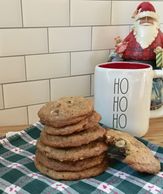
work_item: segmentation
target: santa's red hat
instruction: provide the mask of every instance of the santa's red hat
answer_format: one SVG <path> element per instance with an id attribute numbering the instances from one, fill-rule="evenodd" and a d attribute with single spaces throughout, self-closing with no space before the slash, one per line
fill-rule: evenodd
<path id="1" fill-rule="evenodd" d="M 144 17 L 148 16 L 157 20 L 158 20 L 158 14 L 157 16 L 156 11 L 153 5 L 149 2 L 143 2 L 139 4 L 132 17 L 133 18 L 136 20 L 137 20 Z"/>

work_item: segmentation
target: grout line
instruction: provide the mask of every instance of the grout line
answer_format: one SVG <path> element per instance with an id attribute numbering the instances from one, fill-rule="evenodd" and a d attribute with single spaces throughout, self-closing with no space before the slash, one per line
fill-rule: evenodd
<path id="1" fill-rule="evenodd" d="M 69 0 L 69 28 L 71 25 L 71 0 Z"/>
<path id="2" fill-rule="evenodd" d="M 90 73 L 90 97 L 91 95 L 92 83 L 91 85 L 92 81 L 92 77 Z"/>
<path id="3" fill-rule="evenodd" d="M 101 24 L 102 25 L 98 24 L 100 25 L 95 24 L 85 25 L 79 25 L 63 26 L 47 26 L 49 25 L 45 26 L 36 26 L 32 27 L 34 26 L 23 27 L 25 26 L 21 27 L 15 27 L 17 26 L 11 27 L 13 26 L 9 27 L 5 27 L 1 26 L 0 29 L 1 30 L 18 30 L 22 29 L 20 30 L 25 29 L 23 30 L 28 29 L 40 29 L 55 28 L 71 28 L 69 27 L 74 28 L 88 28 L 93 26 L 94 27 L 100 27 L 98 28 L 103 27 L 118 26 L 127 26 L 132 24 L 130 23 L 124 23 L 120 24 L 108 24 L 110 25 L 106 24 L 107 25 Z M 159 24 L 163 24 L 163 22 L 161 23 Z"/>
<path id="4" fill-rule="evenodd" d="M 1 110 L 5 109 L 5 101 L 4 92 L 4 88 L 3 84 L 1 84 L 2 88 L 1 86 L 2 90 L 2 105 L 3 105 Z"/>
<path id="5" fill-rule="evenodd" d="M 26 108 L 32 106 L 41 105 L 46 103 L 49 101 L 44 101 L 46 102 L 39 103 L 35 103 L 26 105 L 22 105 L 14 107 L 15 106 L 11 107 L 8 107 L 7 109 L 7 107 L 3 109 L 0 109 L 0 111 L 4 110 L 2 111 L 7 110 L 9 110 L 22 108 Z"/>
<path id="6" fill-rule="evenodd" d="M 52 100 L 51 95 L 52 97 L 51 92 L 51 79 L 49 79 L 49 100 L 50 102 Z"/>
<path id="7" fill-rule="evenodd" d="M 72 76 L 72 52 L 70 52 L 70 60 L 69 58 L 70 66 L 70 76 Z"/>
<path id="8" fill-rule="evenodd" d="M 27 123 L 29 126 L 29 114 L 28 109 L 29 111 L 28 106 L 27 104 L 26 108 L 27 116 Z"/>
<path id="9" fill-rule="evenodd" d="M 47 41 L 48 53 L 50 53 L 49 42 L 50 44 L 49 37 L 49 28 L 47 28 Z"/>
<path id="10" fill-rule="evenodd" d="M 72 75 L 68 76 L 70 75 L 57 77 L 47 78 L 42 79 L 30 80 L 25 80 L 19 81 L 15 82 L 17 81 L 14 82 L 2 83 L 2 85 L 6 85 L 17 84 L 22 83 L 35 82 L 48 81 L 48 80 L 57 79 L 67 78 L 71 77 L 69 78 L 73 77 L 86 76 L 91 74 L 89 73 L 85 73 L 87 74 L 80 74 Z"/>
<path id="11" fill-rule="evenodd" d="M 26 56 L 24 56 L 24 61 L 25 73 L 25 81 L 27 81 L 27 67 L 26 60 Z M 13 83 L 13 82 L 12 81 L 12 83 Z"/>
<path id="12" fill-rule="evenodd" d="M 91 52 L 93 49 L 93 25 L 91 28 Z"/>
<path id="13" fill-rule="evenodd" d="M 17 55 L 13 55 L 7 56 L 9 55 L 1 56 L 0 57 L 0 58 L 4 58 L 15 57 L 30 56 L 45 55 L 56 54 L 60 54 L 74 52 L 84 52 L 95 51 L 99 51 L 111 49 L 112 48 L 104 48 L 98 49 L 99 48 L 91 50 L 90 49 L 82 50 L 77 50 L 63 51 L 50 52 L 48 53 L 49 52 L 44 53 L 40 53 L 28 54 Z"/>
<path id="14" fill-rule="evenodd" d="M 7 85 L 16 84 L 22 83 L 35 82 L 45 81 L 51 79 L 49 78 L 44 78 L 46 79 L 41 79 L 31 80 L 27 80 L 17 81 L 13 82 L 3 83 L 3 85 Z"/>
<path id="15" fill-rule="evenodd" d="M 24 24 L 23 11 L 23 5 L 22 0 L 20 0 L 21 13 L 22 26 L 24 29 Z"/>
<path id="16" fill-rule="evenodd" d="M 112 23 L 112 13 L 113 5 L 113 1 L 111 0 L 110 15 L 110 26 Z"/>

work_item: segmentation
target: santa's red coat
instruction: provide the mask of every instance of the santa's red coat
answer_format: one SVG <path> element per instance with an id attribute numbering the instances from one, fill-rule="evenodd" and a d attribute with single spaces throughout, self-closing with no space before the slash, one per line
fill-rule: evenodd
<path id="1" fill-rule="evenodd" d="M 148 48 L 143 49 L 140 45 L 136 40 L 135 35 L 134 37 L 133 31 L 130 32 L 128 36 L 124 39 L 124 42 L 128 42 L 127 48 L 126 49 L 123 53 L 122 58 L 126 60 L 155 60 L 156 53 L 155 55 L 154 50 L 154 49 L 159 46 L 162 48 L 163 48 L 163 33 L 159 30 L 156 38 Z"/>

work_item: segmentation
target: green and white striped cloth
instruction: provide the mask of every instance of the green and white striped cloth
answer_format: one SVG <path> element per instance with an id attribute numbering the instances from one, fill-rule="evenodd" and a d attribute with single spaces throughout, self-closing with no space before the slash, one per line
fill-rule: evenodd
<path id="1" fill-rule="evenodd" d="M 6 138 L 0 140 L 0 193 L 17 194 L 56 194 L 79 194 L 77 193 L 85 194 L 102 194 L 106 193 L 115 194 L 151 194 L 163 194 L 163 148 L 141 139 L 152 151 L 161 161 L 162 171 L 155 175 L 151 175 L 139 173 L 135 171 L 128 166 L 120 162 L 115 162 L 102 174 L 93 178 L 88 179 L 84 179 L 77 181 L 60 181 L 54 180 L 43 175 L 36 169 L 33 161 L 35 156 L 36 142 L 40 135 L 40 132 L 43 126 L 38 122 L 29 128 L 24 130 L 13 136 Z"/>

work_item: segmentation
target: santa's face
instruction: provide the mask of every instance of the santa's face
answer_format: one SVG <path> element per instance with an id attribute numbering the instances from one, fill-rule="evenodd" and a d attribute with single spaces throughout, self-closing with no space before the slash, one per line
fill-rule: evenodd
<path id="1" fill-rule="evenodd" d="M 140 23 L 139 21 L 140 25 L 155 25 L 153 24 L 157 21 L 153 18 L 148 16 L 144 17 L 143 17 L 139 19 Z"/>
<path id="2" fill-rule="evenodd" d="M 143 49 L 148 48 L 152 43 L 155 39 L 158 33 L 158 22 L 154 19 L 150 17 L 142 17 L 144 18 L 140 18 L 140 19 L 135 21 L 134 26 L 134 34 L 137 41 Z"/>

